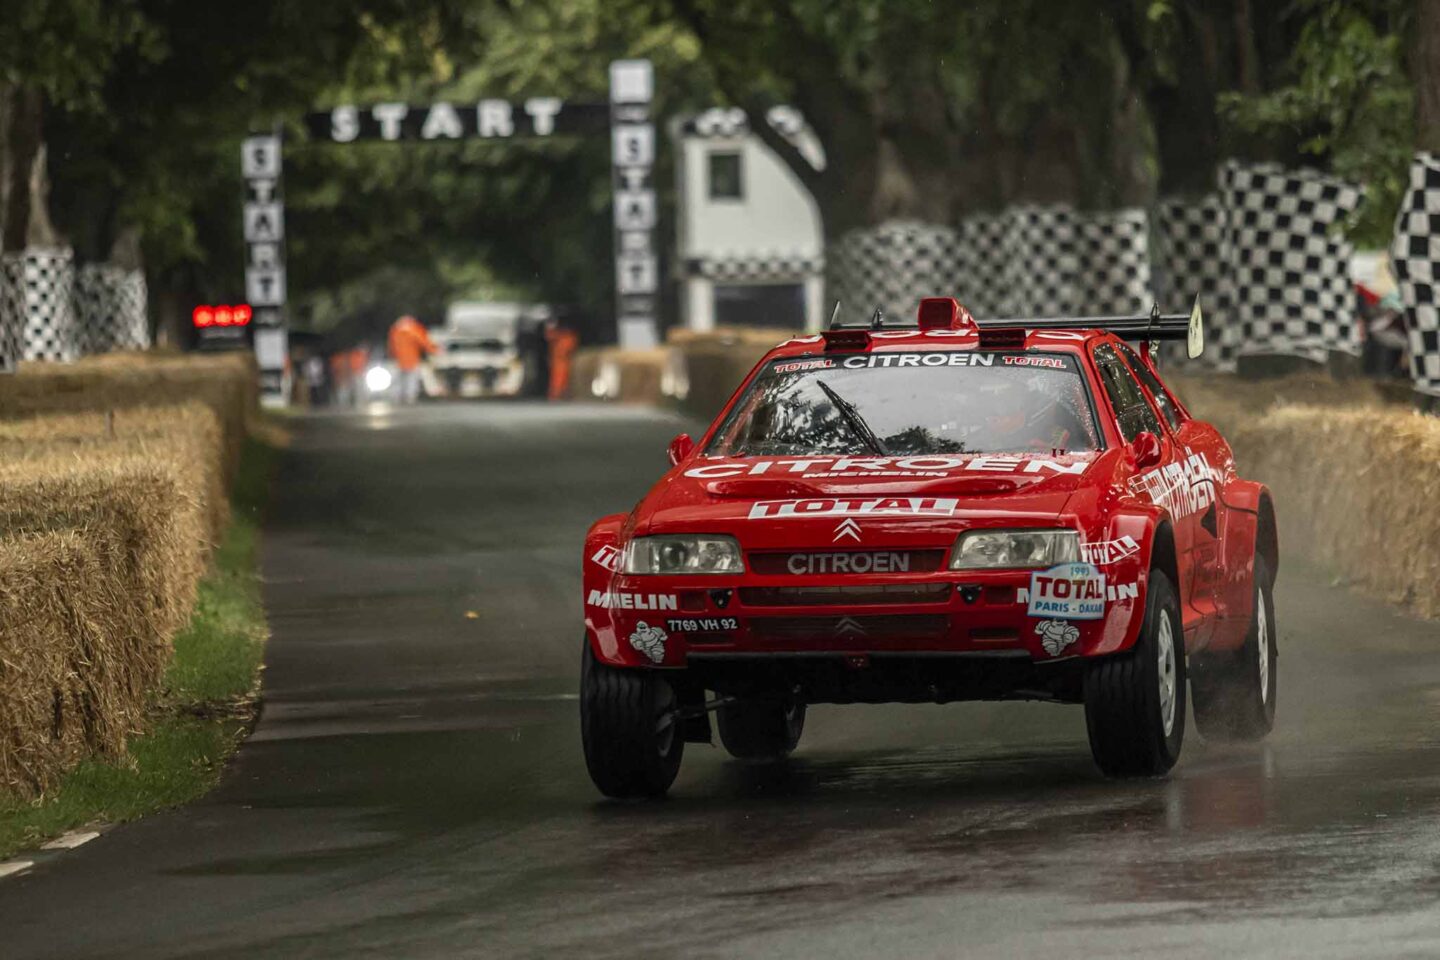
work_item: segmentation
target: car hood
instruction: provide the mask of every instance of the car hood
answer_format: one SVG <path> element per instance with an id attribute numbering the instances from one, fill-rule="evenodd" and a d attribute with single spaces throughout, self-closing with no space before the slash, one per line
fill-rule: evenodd
<path id="1" fill-rule="evenodd" d="M 746 549 L 817 547 L 865 549 L 874 546 L 947 546 L 961 530 L 982 526 L 1037 525 L 1056 522 L 1076 488 L 1086 482 L 1097 455 L 1073 454 L 1049 457 L 1011 456 L 958 456 L 894 458 L 810 458 L 803 460 L 768 460 L 761 458 L 697 458 L 672 470 L 640 505 L 635 533 L 721 533 L 735 536 Z"/>

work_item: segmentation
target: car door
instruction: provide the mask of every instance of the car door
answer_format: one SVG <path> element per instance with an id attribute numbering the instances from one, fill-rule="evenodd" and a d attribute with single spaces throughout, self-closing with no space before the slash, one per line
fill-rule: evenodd
<path id="1" fill-rule="evenodd" d="M 1167 422 L 1162 426 L 1161 418 L 1136 376 L 1113 342 L 1103 342 L 1094 348 L 1093 354 L 1101 381 L 1116 415 L 1118 428 L 1125 443 L 1132 443 L 1141 432 L 1150 432 L 1160 439 L 1162 454 L 1160 462 L 1137 473 L 1132 479 L 1132 490 L 1139 496 L 1166 507 L 1171 515 L 1175 541 L 1177 568 L 1181 582 L 1176 587 L 1182 598 L 1182 613 L 1187 637 L 1196 637 L 1209 618 L 1187 600 L 1193 595 L 1193 552 L 1197 538 L 1198 517 L 1189 509 L 1191 502 L 1186 477 L 1188 453 Z"/>
<path id="2" fill-rule="evenodd" d="M 1189 489 L 1184 501 L 1184 509 L 1191 510 L 1192 530 L 1190 586 L 1186 600 L 1208 623 L 1216 617 L 1223 581 L 1223 551 L 1219 533 L 1224 529 L 1223 504 L 1219 498 L 1208 428 L 1184 416 L 1154 372 L 1127 344 L 1120 344 L 1119 349 L 1156 408 L 1178 447 L 1176 456 L 1183 464 L 1183 478 Z"/>

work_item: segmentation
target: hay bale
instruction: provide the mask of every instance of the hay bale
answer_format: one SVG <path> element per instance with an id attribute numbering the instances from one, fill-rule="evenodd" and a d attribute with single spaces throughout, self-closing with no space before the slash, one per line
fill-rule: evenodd
<path id="1" fill-rule="evenodd" d="M 1281 542 L 1289 552 L 1316 557 L 1364 589 L 1428 617 L 1440 616 L 1440 522 L 1430 505 L 1440 501 L 1440 419 L 1394 408 L 1339 408 L 1304 405 L 1278 407 L 1258 417 L 1232 425 L 1227 432 L 1242 473 L 1266 482 L 1274 491 Z"/>
<path id="2" fill-rule="evenodd" d="M 88 754 L 118 755 L 142 717 L 149 676 L 138 665 L 132 649 L 137 640 L 114 621 L 114 612 L 126 604 L 124 591 L 79 532 L 61 532 L 0 541 L 0 788 L 30 798 L 54 784 L 63 772 Z"/>
<path id="3" fill-rule="evenodd" d="M 221 427 L 226 446 L 225 476 L 233 475 L 249 422 L 257 408 L 257 374 L 249 354 L 192 355 L 174 356 L 134 353 L 87 358 L 73 364 L 25 363 L 15 375 L 0 378 L 0 420 L 32 417 L 43 414 L 113 411 L 199 401 L 212 409 Z"/>
<path id="4" fill-rule="evenodd" d="M 205 506 L 209 539 L 218 540 L 229 518 L 225 464 L 228 454 L 221 424 L 211 408 L 198 403 L 161 407 L 140 407 L 112 412 L 61 414 L 0 422 L 0 464 L 30 463 L 34 472 L 44 463 L 61 470 L 86 459 L 126 457 L 170 459 L 185 469 L 194 479 L 194 494 Z"/>
<path id="5" fill-rule="evenodd" d="M 628 403 L 659 404 L 667 398 L 667 381 L 673 378 L 673 355 L 667 347 L 644 350 L 624 350 L 614 347 L 579 349 L 572 360 L 571 394 L 574 399 L 602 399 Z"/>
<path id="6" fill-rule="evenodd" d="M 143 455 L 125 455 L 102 458 L 24 461 L 0 465 L 0 528 L 7 537 L 73 531 L 85 537 L 94 551 L 127 586 L 133 630 L 165 642 L 187 619 L 208 554 L 208 523 L 188 465 L 174 459 Z"/>

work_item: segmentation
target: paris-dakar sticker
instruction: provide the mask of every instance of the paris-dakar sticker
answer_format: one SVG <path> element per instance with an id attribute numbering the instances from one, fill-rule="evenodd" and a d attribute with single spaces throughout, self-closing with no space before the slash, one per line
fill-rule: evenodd
<path id="1" fill-rule="evenodd" d="M 1058 565 L 1032 574 L 1027 611 L 1029 616 L 1073 620 L 1097 619 L 1103 617 L 1105 601 L 1105 578 L 1094 564 L 1083 562 L 1073 562 Z"/>

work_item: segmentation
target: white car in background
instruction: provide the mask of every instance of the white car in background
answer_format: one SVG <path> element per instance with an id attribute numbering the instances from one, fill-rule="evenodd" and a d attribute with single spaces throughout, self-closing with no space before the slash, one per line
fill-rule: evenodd
<path id="1" fill-rule="evenodd" d="M 424 368 L 424 385 L 428 395 L 439 397 L 521 396 L 533 392 L 538 386 L 542 367 L 540 352 L 545 349 L 543 326 L 551 313 L 545 306 L 511 303 L 457 302 L 450 305 L 444 326 L 430 331 L 438 348 Z"/>

